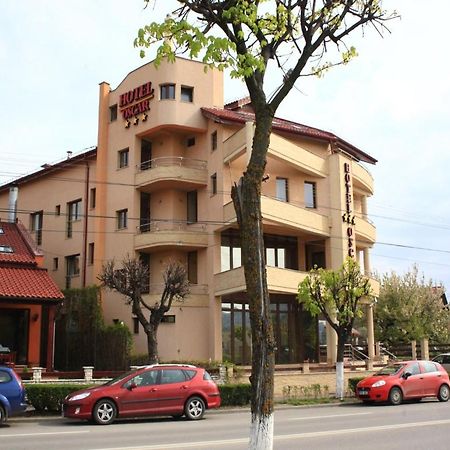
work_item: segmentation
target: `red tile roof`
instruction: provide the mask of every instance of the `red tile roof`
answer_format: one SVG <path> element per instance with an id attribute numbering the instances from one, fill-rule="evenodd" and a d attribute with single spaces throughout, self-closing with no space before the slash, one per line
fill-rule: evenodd
<path id="1" fill-rule="evenodd" d="M 48 300 L 61 300 L 65 297 L 50 277 L 45 269 L 31 268 L 0 267 L 0 302 L 2 297 L 11 298 L 26 299 L 31 301 Z"/>
<path id="2" fill-rule="evenodd" d="M 0 264 L 5 263 L 36 264 L 34 251 L 29 247 L 31 247 L 28 243 L 27 239 L 25 239 L 19 224 L 7 222 L 0 222 L 0 228 L 3 232 L 0 231 L 0 246 L 12 247 L 13 253 L 5 253 L 0 251 Z"/>
<path id="3" fill-rule="evenodd" d="M 275 117 L 272 123 L 273 130 L 295 134 L 315 139 L 323 140 L 331 143 L 334 148 L 343 150 L 358 160 L 373 164 L 378 161 L 374 158 L 347 142 L 332 133 L 298 123 Z M 247 122 L 252 122 L 256 119 L 254 113 L 248 109 L 242 109 L 236 110 L 216 108 L 206 108 L 201 108 L 203 114 L 210 119 L 223 123 L 239 123 L 243 124 Z"/>

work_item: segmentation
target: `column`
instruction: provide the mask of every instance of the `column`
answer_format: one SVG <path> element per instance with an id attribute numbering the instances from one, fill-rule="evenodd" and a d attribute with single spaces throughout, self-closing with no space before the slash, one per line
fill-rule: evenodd
<path id="1" fill-rule="evenodd" d="M 367 332 L 368 352 L 368 356 L 370 361 L 373 361 L 375 356 L 375 350 L 374 334 L 373 311 L 373 305 L 372 303 L 367 305 L 366 312 L 366 320 Z"/>
<path id="2" fill-rule="evenodd" d="M 53 371 L 54 363 L 54 346 L 55 324 L 55 312 L 56 308 L 55 304 L 48 307 L 48 323 L 47 342 L 46 363 L 46 367 L 47 371 Z"/>
<path id="3" fill-rule="evenodd" d="M 327 322 L 326 325 L 327 350 L 327 363 L 330 364 L 334 364 L 336 363 L 337 355 L 337 335 L 333 328 Z"/>
<path id="4" fill-rule="evenodd" d="M 371 272 L 369 249 L 368 247 L 367 247 L 363 249 L 364 261 L 364 271 L 365 275 L 369 276 Z"/>

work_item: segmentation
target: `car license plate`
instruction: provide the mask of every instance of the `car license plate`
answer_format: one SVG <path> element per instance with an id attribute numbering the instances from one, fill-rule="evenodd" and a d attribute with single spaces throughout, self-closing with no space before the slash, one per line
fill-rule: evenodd
<path id="1" fill-rule="evenodd" d="M 364 389 L 360 389 L 359 392 L 360 395 L 366 395 L 368 394 L 368 390 Z"/>

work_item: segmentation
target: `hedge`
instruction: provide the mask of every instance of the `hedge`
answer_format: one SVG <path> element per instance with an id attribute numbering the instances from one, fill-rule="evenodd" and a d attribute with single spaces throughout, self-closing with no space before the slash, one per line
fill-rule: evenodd
<path id="1" fill-rule="evenodd" d="M 92 384 L 53 384 L 26 384 L 26 390 L 29 403 L 39 412 L 60 412 L 62 402 L 67 395 L 73 392 L 81 389 L 85 389 L 92 386 Z M 232 384 L 228 385 L 219 385 L 222 401 L 222 406 L 242 406 L 250 404 L 251 388 L 249 384 Z"/>
<path id="2" fill-rule="evenodd" d="M 351 392 L 356 393 L 356 385 L 357 385 L 359 381 L 360 381 L 367 377 L 352 377 L 354 378 L 349 378 L 348 383 L 349 388 Z"/>

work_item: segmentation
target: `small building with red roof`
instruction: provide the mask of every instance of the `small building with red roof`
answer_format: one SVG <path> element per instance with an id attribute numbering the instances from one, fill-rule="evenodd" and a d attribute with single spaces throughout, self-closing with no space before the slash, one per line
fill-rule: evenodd
<path id="1" fill-rule="evenodd" d="M 61 303 L 64 297 L 61 291 L 43 266 L 43 254 L 37 247 L 23 225 L 19 222 L 7 222 L 0 220 L 0 348 L 4 352 L 0 354 L 0 362 L 12 362 L 18 365 L 41 366 L 51 370 L 53 366 L 54 328 L 55 313 L 57 305 Z"/>

